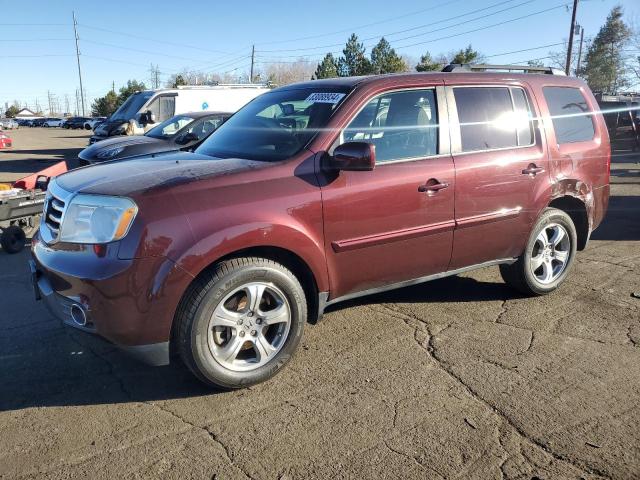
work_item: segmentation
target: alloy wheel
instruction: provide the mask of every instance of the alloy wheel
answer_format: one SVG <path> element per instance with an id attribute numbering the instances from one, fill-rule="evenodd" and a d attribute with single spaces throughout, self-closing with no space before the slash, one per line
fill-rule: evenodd
<path id="1" fill-rule="evenodd" d="M 282 291 L 273 284 L 265 282 L 251 282 L 234 289 L 216 307 L 208 325 L 208 346 L 215 360 L 227 369 L 234 371 L 247 371 L 256 369 L 271 361 L 282 348 L 287 338 L 291 325 L 291 309 L 288 301 Z"/>
<path id="2" fill-rule="evenodd" d="M 530 261 L 530 268 L 536 280 L 542 284 L 550 284 L 560 277 L 565 270 L 568 264 L 571 251 L 571 245 L 570 238 L 566 230 L 562 225 L 554 223 L 545 226 L 536 238 L 533 249 Z"/>

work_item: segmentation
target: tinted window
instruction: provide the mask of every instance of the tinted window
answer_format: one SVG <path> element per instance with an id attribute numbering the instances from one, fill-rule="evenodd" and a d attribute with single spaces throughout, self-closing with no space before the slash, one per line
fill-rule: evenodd
<path id="1" fill-rule="evenodd" d="M 341 143 L 353 141 L 362 141 L 374 144 L 376 148 L 376 161 L 381 162 L 433 155 L 438 154 L 438 126 L 437 111 L 434 90 L 412 90 L 408 91 L 391 93 L 377 97 L 369 102 L 351 122 L 341 135 Z"/>
<path id="2" fill-rule="evenodd" d="M 302 150 L 318 131 L 325 127 L 331 116 L 347 93 L 348 89 L 320 88 L 295 88 L 279 89 L 261 95 L 250 102 L 219 127 L 215 134 L 208 137 L 195 152 L 223 159 L 233 157 L 266 161 L 277 161 L 286 159 Z"/>
<path id="3" fill-rule="evenodd" d="M 593 139 L 595 133 L 591 113 L 584 97 L 579 89 L 567 87 L 544 87 L 543 91 L 552 119 L 553 126 L 556 134 L 558 144 L 586 141 Z"/>
<path id="4" fill-rule="evenodd" d="M 514 114 L 511 96 L 508 88 L 470 87 L 455 88 L 454 92 L 460 125 L 462 146 L 462 151 L 474 151 L 501 148 L 514 147 L 518 145 L 516 124 L 513 120 Z"/>
<path id="5" fill-rule="evenodd" d="M 531 110 L 528 103 L 524 90 L 520 88 L 511 88 L 511 92 L 513 100 L 514 112 L 516 121 L 517 137 L 519 146 L 524 146 L 533 144 L 534 140 Z"/>

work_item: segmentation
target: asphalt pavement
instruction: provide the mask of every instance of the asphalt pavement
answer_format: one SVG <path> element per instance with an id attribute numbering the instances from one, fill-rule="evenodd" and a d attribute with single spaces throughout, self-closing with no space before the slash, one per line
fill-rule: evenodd
<path id="1" fill-rule="evenodd" d="M 612 166 L 612 196 L 608 215 L 585 251 L 580 253 L 566 284 L 552 295 L 526 299 L 504 286 L 495 267 L 333 306 L 318 325 L 308 325 L 300 349 L 288 367 L 270 382 L 239 391 L 219 392 L 202 387 L 180 363 L 155 369 L 138 363 L 102 340 L 59 325 L 33 297 L 27 267 L 28 251 L 13 256 L 0 252 L 0 478 L 112 478 L 321 479 L 338 478 L 625 479 L 640 477 L 640 167 L 640 155 L 616 154 Z M 72 159 L 89 137 L 81 131 L 23 129 L 14 133 L 14 151 L 0 151 L 0 180 L 10 180 L 60 159 Z"/>

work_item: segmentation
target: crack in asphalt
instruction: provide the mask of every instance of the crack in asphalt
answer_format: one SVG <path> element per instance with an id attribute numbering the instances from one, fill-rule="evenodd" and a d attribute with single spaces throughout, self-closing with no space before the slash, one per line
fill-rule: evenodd
<path id="1" fill-rule="evenodd" d="M 505 412 L 485 399 L 474 389 L 469 385 L 442 359 L 438 357 L 437 349 L 434 343 L 435 336 L 431 334 L 428 324 L 424 320 L 398 312 L 386 305 L 380 305 L 392 315 L 402 320 L 411 328 L 415 329 L 420 328 L 410 324 L 406 319 L 416 320 L 423 325 L 426 330 L 427 336 L 426 341 L 416 343 L 428 353 L 428 355 L 443 372 L 463 387 L 470 396 L 500 417 L 503 421 L 525 441 L 545 452 L 556 460 L 564 463 L 589 475 L 596 475 L 608 479 L 612 478 L 608 473 L 590 465 L 586 465 L 563 454 L 556 452 L 543 442 L 532 437 L 514 422 L 514 420 Z"/>
<path id="2" fill-rule="evenodd" d="M 67 328 L 62 327 L 66 332 L 68 337 L 77 345 L 87 350 L 95 357 L 104 362 L 108 369 L 107 374 L 115 378 L 120 389 L 127 399 L 133 403 L 138 403 L 143 404 L 167 414 L 176 419 L 190 428 L 204 431 L 211 440 L 222 448 L 231 466 L 237 468 L 248 480 L 253 480 L 253 477 L 240 466 L 236 464 L 229 448 L 206 426 L 200 426 L 195 424 L 171 410 L 159 404 L 149 401 L 142 401 L 136 400 L 134 396 L 127 388 L 124 380 L 117 372 L 113 364 L 108 358 L 94 350 L 91 346 L 80 343 Z M 109 353 L 116 350 L 114 349 L 107 352 Z"/>
<path id="3" fill-rule="evenodd" d="M 408 459 L 410 460 L 422 470 L 426 472 L 427 471 L 437 474 L 438 478 L 444 479 L 447 478 L 432 467 L 424 464 L 418 460 L 415 456 L 407 454 L 399 450 L 395 449 L 388 444 L 388 441 L 384 440 L 383 444 L 389 451 L 393 453 Z"/>

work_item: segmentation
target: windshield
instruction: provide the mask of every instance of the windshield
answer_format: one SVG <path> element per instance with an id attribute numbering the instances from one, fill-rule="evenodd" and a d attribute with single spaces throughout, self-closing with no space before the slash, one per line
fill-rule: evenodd
<path id="1" fill-rule="evenodd" d="M 348 89 L 324 88 L 311 88 L 278 90 L 261 95 L 241 109 L 226 122 L 197 149 L 196 153 L 223 158 L 235 157 L 255 160 L 274 161 L 283 160 L 298 153 L 313 137 L 315 133 L 324 127 L 342 99 L 348 93 Z"/>
<path id="2" fill-rule="evenodd" d="M 186 115 L 177 115 L 161 123 L 147 132 L 145 135 L 154 138 L 163 139 L 167 139 L 174 135 L 179 130 L 195 120 L 193 118 Z"/>
<path id="3" fill-rule="evenodd" d="M 110 118 L 110 120 L 118 120 L 127 121 L 134 118 L 142 107 L 154 94 L 154 92 L 139 92 L 130 96 L 114 113 Z"/>

